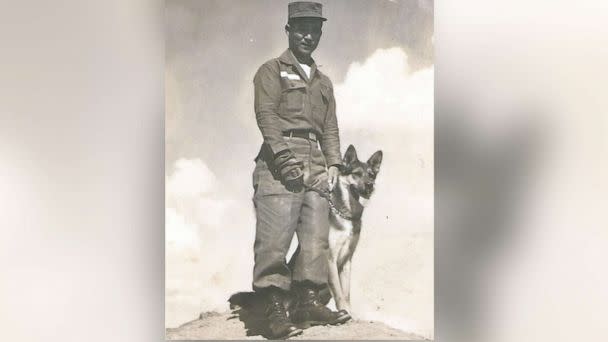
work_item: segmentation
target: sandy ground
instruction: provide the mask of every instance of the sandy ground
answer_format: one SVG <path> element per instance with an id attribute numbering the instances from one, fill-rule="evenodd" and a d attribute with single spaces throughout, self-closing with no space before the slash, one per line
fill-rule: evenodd
<path id="1" fill-rule="evenodd" d="M 209 312 L 200 315 L 199 319 L 184 324 L 177 328 L 170 328 L 166 330 L 166 340 L 202 340 L 231 339 L 241 340 L 246 339 L 257 340 L 264 339 L 264 332 L 260 331 L 258 326 L 253 327 L 248 322 L 244 322 L 238 314 L 229 312 L 225 313 Z M 319 326 L 306 329 L 304 333 L 291 339 L 298 340 L 352 340 L 356 339 L 363 340 L 425 340 L 423 337 L 392 328 L 380 322 L 356 320 L 339 326 Z"/>

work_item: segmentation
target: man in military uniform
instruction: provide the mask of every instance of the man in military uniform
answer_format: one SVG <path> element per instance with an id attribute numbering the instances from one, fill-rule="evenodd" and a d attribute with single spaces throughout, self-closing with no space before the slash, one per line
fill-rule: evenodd
<path id="1" fill-rule="evenodd" d="M 339 138 L 332 84 L 328 77 L 319 71 L 311 55 L 318 45 L 322 32 L 322 24 L 327 19 L 322 16 L 322 5 L 314 2 L 293 2 L 288 5 L 288 22 L 285 28 L 290 47 L 279 57 L 268 61 L 261 66 L 254 77 L 255 109 L 257 123 L 264 139 L 253 174 L 254 198 L 257 222 L 254 248 L 255 260 L 253 275 L 253 289 L 267 298 L 266 312 L 272 335 L 277 338 L 293 336 L 302 332 L 292 323 L 317 324 L 339 324 L 351 318 L 346 311 L 334 312 L 319 302 L 318 291 L 326 286 L 328 278 L 328 251 L 329 209 L 327 201 L 309 187 L 321 190 L 329 190 L 335 185 L 341 163 Z M 286 256 L 295 231 L 301 248 L 293 268 L 287 267 Z M 293 315 L 289 316 L 283 304 L 283 299 L 288 290 L 293 292 L 298 300 Z"/>

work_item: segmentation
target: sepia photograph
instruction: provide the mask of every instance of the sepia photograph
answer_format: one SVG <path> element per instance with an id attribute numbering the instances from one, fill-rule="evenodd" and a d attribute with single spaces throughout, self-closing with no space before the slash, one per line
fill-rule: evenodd
<path id="1" fill-rule="evenodd" d="M 270 339 L 359 339 L 434 340 L 434 194 L 434 107 L 433 0 L 333 0 L 329 1 L 243 0 L 166 0 L 165 55 L 165 327 L 167 340 Z"/>

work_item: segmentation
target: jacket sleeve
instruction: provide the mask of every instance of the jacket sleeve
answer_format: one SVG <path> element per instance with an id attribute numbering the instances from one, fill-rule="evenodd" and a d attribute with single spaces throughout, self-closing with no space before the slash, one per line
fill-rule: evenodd
<path id="1" fill-rule="evenodd" d="M 280 119 L 278 113 L 279 105 L 281 98 L 281 86 L 278 65 L 274 63 L 267 62 L 259 68 L 254 78 L 254 107 L 257 124 L 262 134 L 265 143 L 270 146 L 274 155 L 289 148 L 284 140 L 282 135 Z"/>
<path id="2" fill-rule="evenodd" d="M 322 137 L 322 149 L 328 166 L 342 166 L 342 161 L 340 151 L 340 147 L 339 132 L 336 114 L 336 104 L 333 92 L 333 87 L 328 87 L 329 98 L 328 111 L 325 119 Z"/>

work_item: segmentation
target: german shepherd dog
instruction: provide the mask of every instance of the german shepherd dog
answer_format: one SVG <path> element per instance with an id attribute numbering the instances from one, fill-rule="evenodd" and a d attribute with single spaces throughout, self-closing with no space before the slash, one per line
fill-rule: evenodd
<path id="1" fill-rule="evenodd" d="M 330 201 L 329 260 L 329 277 L 328 282 L 331 295 L 334 299 L 337 309 L 351 312 L 350 295 L 351 261 L 359 240 L 362 224 L 362 215 L 364 207 L 374 191 L 375 180 L 380 168 L 383 155 L 382 151 L 377 151 L 365 162 L 359 161 L 354 147 L 350 144 L 344 156 L 344 167 L 339 176 L 337 184 L 331 193 Z M 330 301 L 325 294 L 322 298 L 324 302 Z"/>
<path id="2" fill-rule="evenodd" d="M 338 177 L 338 181 L 334 188 L 329 194 L 328 199 L 330 207 L 329 256 L 328 260 L 329 268 L 328 286 L 320 291 L 320 299 L 326 306 L 333 296 L 338 310 L 351 311 L 350 292 L 351 260 L 359 240 L 362 223 L 361 219 L 364 207 L 374 190 L 375 180 L 380 168 L 383 155 L 382 151 L 377 151 L 365 162 L 359 161 L 354 145 L 349 145 L 343 157 L 343 166 Z M 231 309 L 239 309 L 242 316 L 243 309 L 250 312 L 263 312 L 264 300 L 251 292 L 240 292 L 232 295 L 229 300 Z M 285 305 L 288 310 L 294 307 L 295 295 L 290 295 L 285 300 Z M 298 245 L 288 264 L 292 269 L 301 248 Z"/>

